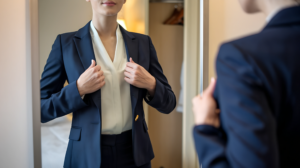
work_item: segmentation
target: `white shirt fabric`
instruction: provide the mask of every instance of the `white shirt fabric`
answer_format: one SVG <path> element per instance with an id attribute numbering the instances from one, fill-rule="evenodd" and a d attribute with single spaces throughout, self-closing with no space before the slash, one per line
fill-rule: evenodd
<path id="1" fill-rule="evenodd" d="M 105 77 L 105 85 L 101 89 L 101 104 L 102 126 L 102 134 L 120 134 L 125 131 L 132 129 L 132 110 L 130 92 L 130 84 L 124 80 L 124 73 L 127 61 L 127 55 L 124 40 L 119 25 L 116 31 L 117 42 L 116 47 L 115 54 L 113 62 L 107 52 L 99 36 L 97 31 L 92 22 L 90 22 L 90 32 L 95 56 L 97 65 L 100 65 Z"/>

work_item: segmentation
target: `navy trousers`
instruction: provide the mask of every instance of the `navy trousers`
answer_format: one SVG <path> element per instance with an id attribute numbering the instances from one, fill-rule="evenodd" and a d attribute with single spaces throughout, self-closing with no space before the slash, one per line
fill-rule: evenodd
<path id="1" fill-rule="evenodd" d="M 132 137 L 132 131 L 130 130 L 118 135 L 101 135 L 101 142 L 102 140 L 101 149 L 102 156 L 101 161 L 101 168 L 151 168 L 151 163 L 146 164 L 139 167 L 136 166 L 134 162 L 133 154 Z"/>

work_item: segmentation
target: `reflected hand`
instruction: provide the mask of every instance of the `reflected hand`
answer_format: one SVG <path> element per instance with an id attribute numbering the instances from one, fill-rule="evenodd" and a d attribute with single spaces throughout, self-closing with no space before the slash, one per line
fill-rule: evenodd
<path id="1" fill-rule="evenodd" d="M 216 81 L 213 77 L 211 81 L 211 82 L 207 89 L 204 91 L 202 96 L 200 95 L 197 96 L 193 98 L 193 109 L 195 121 L 196 126 L 197 125 L 211 125 L 217 128 L 220 127 L 220 120 L 219 115 L 220 111 L 217 107 L 216 101 L 214 100 L 213 95 L 216 83 Z"/>
<path id="2" fill-rule="evenodd" d="M 92 62 L 89 68 L 83 73 L 82 73 L 77 81 L 77 86 L 80 96 L 82 96 L 86 94 L 92 93 L 98 90 L 103 87 L 105 83 L 104 78 L 105 80 L 104 74 L 99 65 L 94 65 L 96 64 L 94 60 L 92 60 Z"/>
<path id="3" fill-rule="evenodd" d="M 126 82 L 139 88 L 142 88 L 147 89 L 150 96 L 154 96 L 155 89 L 156 85 L 156 79 L 146 70 L 141 66 L 137 64 L 130 58 L 130 63 L 129 61 L 126 65 L 125 72 L 124 71 L 125 78 L 124 78 Z"/>

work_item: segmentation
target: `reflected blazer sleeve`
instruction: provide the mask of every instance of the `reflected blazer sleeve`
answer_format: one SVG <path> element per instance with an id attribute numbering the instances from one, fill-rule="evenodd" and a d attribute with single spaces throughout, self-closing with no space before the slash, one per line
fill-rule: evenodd
<path id="1" fill-rule="evenodd" d="M 218 103 L 221 111 L 220 115 L 221 119 L 221 128 L 224 130 L 226 137 L 221 136 L 222 131 L 211 126 L 201 125 L 195 127 L 193 132 L 195 144 L 199 159 L 200 164 L 205 168 L 255 168 L 266 167 L 279 168 L 279 156 L 276 138 L 276 126 L 275 119 L 272 114 L 268 103 L 268 99 L 265 93 L 265 88 L 258 75 L 254 60 L 242 50 L 232 44 L 229 43 L 222 46 L 217 59 L 216 66 L 218 78 L 216 87 Z"/>
<path id="2" fill-rule="evenodd" d="M 145 101 L 151 106 L 155 108 L 159 111 L 167 114 L 171 112 L 172 112 L 176 105 L 176 99 L 175 95 L 172 90 L 170 85 L 169 84 L 167 79 L 163 73 L 163 71 L 160 64 L 159 64 L 157 56 L 156 51 L 150 38 L 149 36 L 150 52 L 150 63 L 149 72 L 156 80 L 156 86 L 154 95 L 150 100 L 145 98 Z"/>
<path id="3" fill-rule="evenodd" d="M 65 87 L 63 87 L 65 82 L 67 78 L 64 66 L 62 51 L 61 40 L 60 34 L 56 39 L 54 43 L 43 72 L 42 77 L 40 81 L 41 101 L 41 122 L 47 122 L 56 118 L 63 116 L 86 106 L 87 106 L 80 96 L 77 87 L 76 80 Z"/>

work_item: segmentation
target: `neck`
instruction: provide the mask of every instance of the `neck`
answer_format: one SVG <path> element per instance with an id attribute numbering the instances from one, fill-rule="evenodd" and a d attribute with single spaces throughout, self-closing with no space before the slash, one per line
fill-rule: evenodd
<path id="1" fill-rule="evenodd" d="M 272 14 L 285 8 L 291 7 L 299 5 L 299 2 L 295 0 L 271 0 L 273 1 L 267 0 L 269 1 L 265 1 L 265 3 L 261 6 L 263 6 L 262 9 L 261 9 L 263 13 L 267 16 L 272 15 Z"/>
<path id="2" fill-rule="evenodd" d="M 96 16 L 94 13 L 93 16 L 92 22 L 97 31 L 100 37 L 101 36 L 116 36 L 116 30 L 118 25 L 117 20 L 117 15 L 115 16 Z"/>

